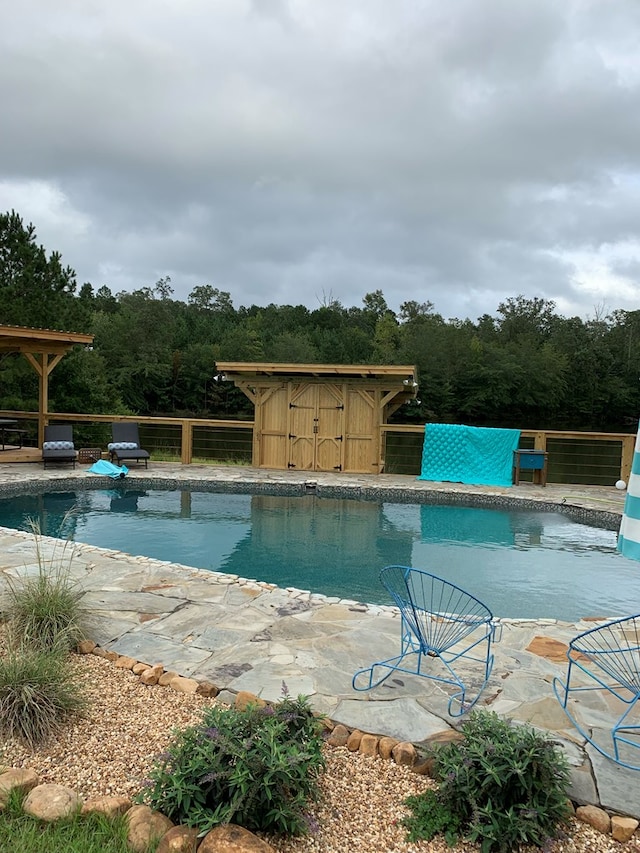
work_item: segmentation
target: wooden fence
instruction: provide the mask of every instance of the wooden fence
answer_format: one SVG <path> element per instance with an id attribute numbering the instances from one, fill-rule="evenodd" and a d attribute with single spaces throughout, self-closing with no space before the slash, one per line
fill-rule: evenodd
<path id="1" fill-rule="evenodd" d="M 110 424 L 115 421 L 131 421 L 139 424 L 141 441 L 156 460 L 177 461 L 183 463 L 252 464 L 253 421 L 234 420 L 81 414 L 77 413 L 49 413 L 50 423 L 73 423 L 76 447 L 95 447 L 105 450 L 111 438 Z M 636 436 L 631 434 L 526 429 L 521 431 L 520 447 L 542 450 L 548 453 L 548 482 L 593 485 L 614 485 L 617 480 L 629 480 Z M 381 426 L 381 443 L 384 450 L 385 472 L 413 475 L 420 473 L 424 425 L 386 425 Z M 37 413 L 18 411 L 0 411 L 0 418 L 14 419 L 26 433 L 24 447 L 0 451 L 0 462 L 38 461 L 42 458 L 37 446 Z"/>

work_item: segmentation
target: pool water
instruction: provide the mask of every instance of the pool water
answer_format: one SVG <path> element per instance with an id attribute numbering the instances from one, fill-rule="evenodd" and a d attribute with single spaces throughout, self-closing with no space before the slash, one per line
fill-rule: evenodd
<path id="1" fill-rule="evenodd" d="M 561 513 L 383 502 L 302 496 L 152 490 L 140 491 L 113 489 L 14 496 L 0 501 L 0 526 L 29 530 L 30 519 L 37 519 L 43 534 L 193 566 L 372 603 L 391 603 L 378 579 L 380 569 L 389 564 L 412 565 L 452 581 L 483 601 L 496 616 L 526 618 L 556 618 L 573 621 L 585 616 L 618 616 L 640 611 L 640 566 L 616 553 L 616 533 L 577 523 Z"/>

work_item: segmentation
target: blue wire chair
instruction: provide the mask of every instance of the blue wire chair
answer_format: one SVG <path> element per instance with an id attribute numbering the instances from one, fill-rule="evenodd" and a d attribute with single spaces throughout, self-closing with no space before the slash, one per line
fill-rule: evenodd
<path id="1" fill-rule="evenodd" d="M 553 689 L 561 706 L 576 729 L 598 752 L 622 766 L 634 770 L 640 770 L 640 763 L 633 763 L 622 758 L 619 749 L 624 745 L 640 749 L 640 725 L 628 719 L 640 697 L 640 614 L 615 620 L 588 630 L 576 636 L 570 643 L 567 651 L 568 667 L 566 682 L 556 677 L 553 682 Z M 569 695 L 598 690 L 607 691 L 627 706 L 621 715 L 611 726 L 611 748 L 606 748 L 594 741 L 592 735 L 578 722 L 568 706 Z M 595 681 L 596 685 L 572 685 L 572 678 L 577 670 Z"/>
<path id="2" fill-rule="evenodd" d="M 459 716 L 475 705 L 491 674 L 494 658 L 491 652 L 491 643 L 495 638 L 496 628 L 491 611 L 476 598 L 450 582 L 418 569 L 394 565 L 384 568 L 380 574 L 381 581 L 401 611 L 401 651 L 399 655 L 376 663 L 355 673 L 352 682 L 354 690 L 369 690 L 381 684 L 395 671 L 418 675 L 456 687 L 449 700 L 448 711 L 451 716 Z M 481 665 L 482 683 L 472 699 L 467 698 L 467 687 L 460 672 L 456 671 L 458 662 L 470 661 Z M 435 658 L 443 664 L 442 674 L 432 673 Z"/>

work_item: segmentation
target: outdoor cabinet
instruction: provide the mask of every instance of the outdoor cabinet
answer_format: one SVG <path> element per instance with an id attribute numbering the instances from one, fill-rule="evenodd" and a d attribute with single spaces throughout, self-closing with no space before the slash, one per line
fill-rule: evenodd
<path id="1" fill-rule="evenodd" d="M 513 481 L 514 485 L 518 485 L 520 481 L 520 475 L 521 471 L 533 471 L 533 483 L 546 487 L 547 476 L 548 452 L 533 449 L 527 450 L 519 449 L 514 451 L 513 468 Z"/>
<path id="2" fill-rule="evenodd" d="M 255 406 L 252 462 L 255 467 L 307 471 L 363 473 L 380 473 L 384 466 L 380 428 L 390 414 L 406 401 L 415 397 L 417 386 L 415 366 L 287 365 L 219 362 L 216 367 L 247 394 Z"/>

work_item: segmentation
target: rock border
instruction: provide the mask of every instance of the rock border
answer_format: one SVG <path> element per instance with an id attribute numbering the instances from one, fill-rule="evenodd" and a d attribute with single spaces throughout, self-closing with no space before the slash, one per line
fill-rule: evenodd
<path id="1" fill-rule="evenodd" d="M 378 757 L 406 767 L 416 774 L 433 777 L 433 756 L 424 757 L 424 748 L 461 740 L 464 736 L 459 730 L 447 729 L 429 736 L 417 747 L 414 743 L 350 728 L 323 715 L 319 715 L 326 734 L 325 742 L 332 747 L 342 747 L 367 757 Z M 78 654 L 92 654 L 110 661 L 115 667 L 131 671 L 143 685 L 168 687 L 178 692 L 195 694 L 218 699 L 241 710 L 250 705 L 264 706 L 270 703 L 248 691 L 235 691 L 228 688 L 220 689 L 210 681 L 185 677 L 172 670 L 166 670 L 162 664 L 151 664 L 107 650 L 90 640 L 84 640 L 79 643 L 76 650 Z M 619 842 L 631 840 L 640 825 L 640 821 L 630 816 L 618 814 L 603 808 L 598 804 L 582 804 L 570 801 L 572 811 L 577 819 Z M 2 807 L 3 777 L 0 774 L 0 811 Z M 158 847 L 158 853 L 162 853 L 165 848 Z M 263 853 L 272 849 L 268 844 Z M 166 851 L 180 848 L 167 847 Z M 112 800 L 122 798 L 98 798 Z"/>

